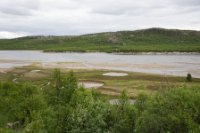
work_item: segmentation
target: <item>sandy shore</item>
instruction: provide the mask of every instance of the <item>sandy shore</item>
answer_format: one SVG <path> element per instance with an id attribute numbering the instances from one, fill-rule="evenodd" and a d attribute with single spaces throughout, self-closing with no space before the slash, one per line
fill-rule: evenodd
<path id="1" fill-rule="evenodd" d="M 9 70 L 16 67 L 31 66 L 42 68 L 47 68 L 54 69 L 52 68 L 71 69 L 85 69 L 89 70 L 93 69 L 104 70 L 115 70 L 131 72 L 139 72 L 155 74 L 171 75 L 178 76 L 184 76 L 188 73 L 185 71 L 181 70 L 181 66 L 177 66 L 169 64 L 170 65 L 162 64 L 156 64 L 158 63 L 150 64 L 143 64 L 117 63 L 108 63 L 88 62 L 46 62 L 44 63 L 40 62 L 20 61 L 12 61 L 6 60 L 8 61 L 0 61 L 0 73 L 5 73 Z M 195 77 L 200 78 L 200 67 L 199 69 L 195 69 L 187 70 L 192 73 L 193 77 Z M 185 62 L 181 62 L 180 64 L 185 65 L 183 64 L 189 65 L 187 64 L 194 66 L 195 64 Z M 200 64 L 197 63 L 196 65 L 198 65 L 199 67 Z"/>

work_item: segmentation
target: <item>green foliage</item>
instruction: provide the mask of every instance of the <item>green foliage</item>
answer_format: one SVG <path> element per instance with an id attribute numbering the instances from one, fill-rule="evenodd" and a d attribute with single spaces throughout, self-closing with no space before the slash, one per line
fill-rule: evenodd
<path id="1" fill-rule="evenodd" d="M 189 83 L 190 82 L 192 81 L 192 75 L 189 73 L 188 72 L 186 79 Z"/>
<path id="2" fill-rule="evenodd" d="M 175 89 L 171 89 L 163 93 L 160 93 L 152 99 L 150 100 L 149 104 L 145 110 L 140 116 L 137 121 L 135 132 L 148 132 L 150 131 L 154 133 L 159 132 L 170 132 L 174 133 L 179 132 L 186 133 L 191 131 L 196 130 L 200 131 L 199 124 L 200 124 L 199 119 L 199 115 L 200 103 L 198 102 L 200 99 L 200 92 L 198 87 L 198 89 L 194 88 L 186 89 L 188 88 L 179 88 Z"/>
<path id="3" fill-rule="evenodd" d="M 0 111 L 0 118 L 3 118 L 1 122 L 0 128 L 1 127 L 5 127 L 6 123 L 10 123 L 13 124 L 14 122 L 18 122 L 20 123 L 20 127 L 24 127 L 34 121 L 35 114 L 37 114 L 42 110 L 44 109 L 46 105 L 43 98 L 41 93 L 40 93 L 38 88 L 34 86 L 28 85 L 30 84 L 19 85 L 11 83 L 2 83 L 1 87 L 0 88 L 0 100 L 1 104 Z M 9 130 L 5 130 L 5 132 L 9 132 Z"/>
<path id="4" fill-rule="evenodd" d="M 73 94 L 72 98 L 68 106 L 69 109 L 69 107 L 75 109 L 72 111 L 66 111 L 65 116 L 64 118 L 68 118 L 62 120 L 64 127 L 62 131 L 62 132 L 66 132 L 81 133 L 91 133 L 95 132 L 100 133 L 105 132 L 107 131 L 106 126 L 105 118 L 107 117 L 107 112 L 108 112 L 107 108 L 107 104 L 104 103 L 99 100 L 97 100 L 95 101 L 91 94 L 84 90 L 76 90 Z M 69 123 L 67 126 L 66 123 Z"/>
<path id="5" fill-rule="evenodd" d="M 148 102 L 148 96 L 145 94 L 139 94 L 137 100 L 135 104 L 135 106 L 139 114 L 143 112 L 145 109 L 146 111 L 146 109 L 148 105 L 147 106 Z"/>
<path id="6" fill-rule="evenodd" d="M 128 95 L 127 97 L 127 93 L 124 89 L 124 91 L 122 91 L 119 101 L 119 104 L 116 106 L 112 107 L 112 111 L 110 115 L 110 121 L 109 119 L 110 128 L 111 132 L 116 133 L 132 133 L 134 130 L 135 121 L 136 117 L 136 112 L 134 107 L 130 105 Z"/>
<path id="7" fill-rule="evenodd" d="M 15 84 L 10 82 L 0 83 L 0 132 L 11 133 L 18 132 L 47 133 L 124 133 L 153 133 L 168 132 L 175 133 L 179 132 L 183 133 L 194 132 L 200 132 L 200 88 L 195 87 L 191 88 L 181 87 L 183 88 L 172 88 L 166 91 L 162 91 L 153 96 L 149 96 L 145 94 L 141 94 L 138 96 L 134 105 L 129 103 L 129 98 L 126 91 L 122 91 L 118 104 L 114 105 L 109 104 L 108 100 L 101 98 L 101 96 L 93 91 L 87 90 L 78 86 L 77 81 L 72 71 L 67 75 L 63 75 L 57 68 L 52 77 L 51 83 L 41 90 L 37 86 L 33 86 L 29 84 Z M 12 123 L 20 120 L 20 127 L 14 130 L 12 129 L 6 128 L 7 123 Z"/>

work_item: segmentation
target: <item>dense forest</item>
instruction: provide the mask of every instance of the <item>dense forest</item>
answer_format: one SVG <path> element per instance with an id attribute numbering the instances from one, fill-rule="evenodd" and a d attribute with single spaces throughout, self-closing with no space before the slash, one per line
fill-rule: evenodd
<path id="1" fill-rule="evenodd" d="M 63 75 L 60 70 L 56 69 L 50 81 L 50 84 L 43 88 L 25 83 L 0 82 L 0 132 L 5 133 L 74 133 L 161 133 L 159 132 L 168 133 L 195 133 L 200 132 L 200 87 L 194 87 L 190 88 L 186 87 L 170 88 L 166 90 L 160 90 L 154 95 L 149 96 L 144 93 L 138 95 L 134 104 L 129 103 L 129 98 L 125 90 L 121 93 L 118 104 L 111 104 L 108 102 L 108 98 L 92 90 L 84 89 L 84 87 L 78 85 L 77 80 L 72 71 L 66 75 Z"/>
<path id="2" fill-rule="evenodd" d="M 92 34 L 76 36 L 32 36 L 13 39 L 0 39 L 0 50 L 42 50 L 48 52 L 62 52 L 66 51 L 83 52 L 122 52 L 126 53 L 131 52 L 200 52 L 200 31 L 184 30 L 165 29 L 159 28 L 151 28 L 149 29 L 140 30 L 132 31 L 125 31 L 102 33 Z"/>

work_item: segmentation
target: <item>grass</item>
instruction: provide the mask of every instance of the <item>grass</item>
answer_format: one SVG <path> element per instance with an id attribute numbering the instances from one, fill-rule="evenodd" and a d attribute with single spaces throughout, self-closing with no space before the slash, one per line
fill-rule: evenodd
<path id="1" fill-rule="evenodd" d="M 194 78 L 192 82 L 186 82 L 186 78 L 184 77 L 166 76 L 151 74 L 128 72 L 128 76 L 120 77 L 115 77 L 103 76 L 102 74 L 107 72 L 111 72 L 113 71 L 103 70 L 74 70 L 74 73 L 78 80 L 83 80 L 92 81 L 103 82 L 104 86 L 101 87 L 95 90 L 95 91 L 99 92 L 104 95 L 112 97 L 115 97 L 119 95 L 125 89 L 127 90 L 129 95 L 134 98 L 139 94 L 139 93 L 144 92 L 148 94 L 153 94 L 158 91 L 172 87 L 176 87 L 185 86 L 189 87 L 196 86 L 200 86 L 200 79 L 195 79 Z M 13 69 L 7 72 L 6 74 L 0 73 L 0 80 L 3 81 L 11 81 L 16 78 L 19 78 L 15 81 L 17 82 L 28 82 L 41 87 L 42 88 L 44 88 L 48 83 L 51 79 L 53 69 L 44 69 L 32 66 L 27 66 L 29 67 L 21 67 Z M 69 71 L 69 69 L 62 69 L 63 74 L 67 74 Z M 32 70 L 42 70 L 39 72 L 35 73 L 31 73 Z"/>
<path id="2" fill-rule="evenodd" d="M 124 31 L 118 32 L 102 33 L 85 35 L 77 36 L 40 36 L 26 37 L 14 39 L 6 40 L 8 39 L 0 39 L 0 50 L 42 50 L 46 52 L 63 52 L 67 51 L 82 52 L 122 52 L 126 53 L 133 52 L 200 52 L 200 31 L 173 30 L 154 28 L 150 29 L 141 30 L 135 31 Z"/>

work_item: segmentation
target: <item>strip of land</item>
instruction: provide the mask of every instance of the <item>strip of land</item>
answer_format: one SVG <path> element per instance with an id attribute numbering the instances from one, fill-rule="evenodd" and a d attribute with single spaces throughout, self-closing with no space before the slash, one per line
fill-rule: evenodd
<path id="1" fill-rule="evenodd" d="M 166 76 L 153 74 L 149 74 L 132 72 L 115 71 L 109 70 L 103 70 L 87 69 L 89 70 L 83 69 L 74 69 L 74 73 L 77 78 L 80 82 L 98 83 L 102 83 L 102 86 L 99 87 L 94 89 L 96 91 L 101 93 L 102 94 L 111 98 L 119 96 L 120 94 L 123 90 L 127 90 L 129 96 L 133 98 L 135 98 L 141 93 L 145 93 L 150 95 L 154 94 L 159 91 L 168 89 L 169 88 L 186 86 L 187 87 L 196 87 L 200 86 L 200 79 L 196 78 L 193 78 L 192 82 L 188 82 L 186 81 L 186 77 Z M 45 68 L 37 67 L 32 65 L 32 66 L 19 67 L 10 69 L 6 71 L 3 73 L 0 72 L 0 80 L 3 81 L 11 81 L 15 83 L 29 83 L 38 86 L 42 89 L 49 85 L 49 80 L 50 82 L 52 78 L 53 68 Z M 128 75 L 120 76 L 108 76 L 104 75 L 107 73 L 125 73 Z M 65 69 L 61 68 L 62 72 L 64 75 L 68 73 L 71 69 Z"/>
<path id="2" fill-rule="evenodd" d="M 46 52 L 64 52 L 68 51 L 73 52 L 97 52 L 120 53 L 126 53 L 149 52 L 195 52 L 200 53 L 200 31 L 182 30 L 178 30 L 155 28 L 150 29 L 139 30 L 133 31 L 127 31 L 113 32 L 92 34 L 76 36 L 32 36 L 13 39 L 0 39 L 0 50 L 42 50 Z"/>

